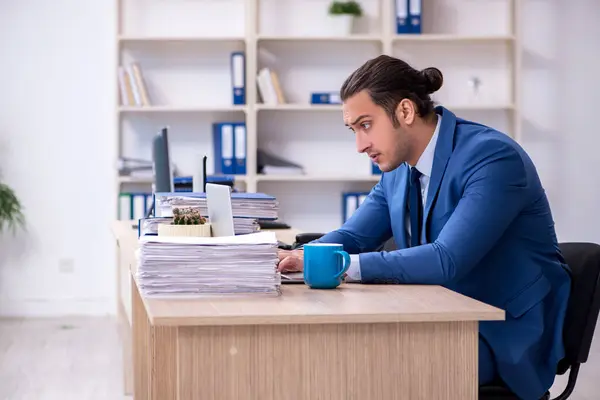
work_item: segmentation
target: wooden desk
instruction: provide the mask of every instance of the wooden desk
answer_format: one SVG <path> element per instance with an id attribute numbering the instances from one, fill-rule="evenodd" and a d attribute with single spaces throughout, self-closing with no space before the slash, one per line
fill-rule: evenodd
<path id="1" fill-rule="evenodd" d="M 503 320 L 503 311 L 437 286 L 373 285 L 344 284 L 335 290 L 312 290 L 304 285 L 284 285 L 282 297 L 248 297 L 187 300 L 147 299 L 140 296 L 136 282 L 132 279 L 134 364 L 134 399 L 282 400 L 286 399 L 333 400 L 397 399 L 424 400 L 469 400 L 478 398 L 478 320 Z"/>
<path id="2" fill-rule="evenodd" d="M 137 267 L 135 256 L 135 252 L 138 247 L 138 242 L 137 229 L 132 228 L 138 221 L 114 221 L 112 225 L 112 231 L 116 241 L 117 251 L 117 258 L 116 263 L 117 313 L 119 326 L 119 330 L 123 349 L 124 392 L 127 396 L 133 394 L 133 381 L 132 342 L 132 312 L 131 271 L 135 272 Z M 273 230 L 280 241 L 291 244 L 295 240 L 295 236 L 301 231 L 294 229 L 289 229 L 285 230 Z"/>
<path id="3" fill-rule="evenodd" d="M 135 255 L 135 251 L 138 247 L 138 241 L 137 230 L 132 227 L 135 221 L 114 221 L 112 225 L 112 231 L 116 241 L 117 253 L 116 271 L 117 305 L 117 314 L 120 336 L 122 345 L 124 394 L 129 395 L 133 394 L 133 372 L 132 349 L 132 319 L 131 270 L 135 271 L 136 266 Z"/>

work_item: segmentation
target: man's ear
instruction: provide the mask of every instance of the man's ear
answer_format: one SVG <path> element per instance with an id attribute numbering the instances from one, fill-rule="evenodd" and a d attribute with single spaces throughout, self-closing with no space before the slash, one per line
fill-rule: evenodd
<path id="1" fill-rule="evenodd" d="M 406 125 L 412 125 L 415 119 L 416 115 L 416 111 L 414 103 L 408 99 L 402 99 L 399 103 L 396 109 L 396 116 L 398 121 Z"/>

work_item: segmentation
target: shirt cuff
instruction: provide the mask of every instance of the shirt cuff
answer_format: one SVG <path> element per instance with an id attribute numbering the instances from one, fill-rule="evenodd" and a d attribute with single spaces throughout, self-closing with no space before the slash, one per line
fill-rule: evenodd
<path id="1" fill-rule="evenodd" d="M 350 257 L 351 261 L 350 266 L 346 272 L 347 276 L 346 281 L 360 281 L 361 279 L 360 263 L 359 254 L 351 254 Z"/>

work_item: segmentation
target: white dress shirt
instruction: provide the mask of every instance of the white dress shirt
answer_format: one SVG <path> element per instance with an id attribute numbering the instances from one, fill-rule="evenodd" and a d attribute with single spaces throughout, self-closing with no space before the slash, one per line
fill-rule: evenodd
<path id="1" fill-rule="evenodd" d="M 425 208 L 426 199 L 427 199 L 428 187 L 431 175 L 435 153 L 436 146 L 442 119 L 441 115 L 437 115 L 437 124 L 431 139 L 427 146 L 420 157 L 415 167 L 422 174 L 419 179 L 420 183 L 423 206 Z M 360 281 L 361 279 L 359 254 L 350 254 L 351 264 L 347 272 L 347 281 Z M 407 238 L 410 242 L 410 218 L 408 215 L 406 224 L 407 226 Z"/>

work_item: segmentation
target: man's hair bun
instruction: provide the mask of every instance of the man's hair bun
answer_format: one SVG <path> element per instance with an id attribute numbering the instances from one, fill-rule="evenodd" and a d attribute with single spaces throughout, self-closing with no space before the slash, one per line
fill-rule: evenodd
<path id="1" fill-rule="evenodd" d="M 434 67 L 429 67 L 420 71 L 421 76 L 423 77 L 425 86 L 429 94 L 433 93 L 437 91 L 442 87 L 443 81 L 443 76 L 440 70 Z"/>

